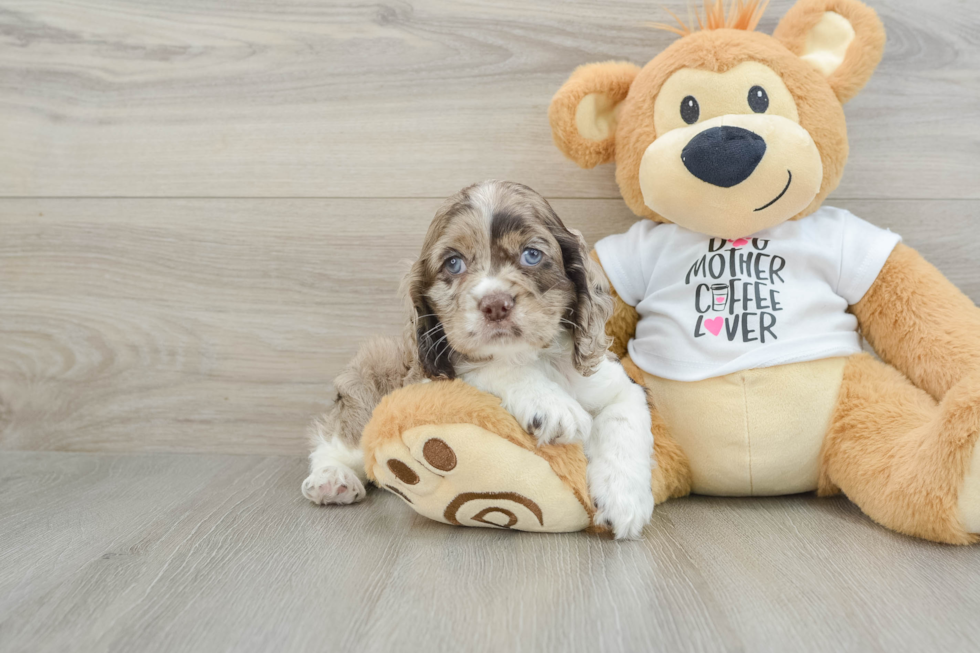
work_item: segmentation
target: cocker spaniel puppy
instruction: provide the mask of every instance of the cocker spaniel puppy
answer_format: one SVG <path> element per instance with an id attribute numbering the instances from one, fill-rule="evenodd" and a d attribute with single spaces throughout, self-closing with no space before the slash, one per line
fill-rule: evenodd
<path id="1" fill-rule="evenodd" d="M 607 282 L 599 266 L 590 259 L 583 236 L 566 228 L 545 199 L 524 185 L 491 180 L 465 188 L 442 205 L 426 235 L 422 252 L 405 280 L 412 309 L 406 345 L 382 338 L 366 345 L 335 383 L 339 395 L 332 412 L 315 425 L 311 472 L 303 486 L 304 495 L 316 503 L 350 503 L 364 497 L 365 478 L 357 440 L 374 407 L 387 392 L 409 382 L 441 378 L 457 378 L 501 398 L 503 406 L 541 443 L 582 442 L 588 459 L 588 483 L 597 508 L 595 522 L 610 527 L 617 538 L 636 538 L 652 515 L 651 468 L 652 449 L 651 420 L 645 390 L 631 381 L 609 349 L 604 327 L 613 307 Z"/>

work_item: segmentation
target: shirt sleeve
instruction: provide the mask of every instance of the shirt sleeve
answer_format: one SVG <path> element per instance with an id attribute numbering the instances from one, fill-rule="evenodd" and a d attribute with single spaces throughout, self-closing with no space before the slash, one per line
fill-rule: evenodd
<path id="1" fill-rule="evenodd" d="M 888 230 L 877 227 L 844 210 L 840 274 L 837 293 L 852 305 L 858 303 L 874 283 L 894 248 L 901 240 L 900 236 Z"/>
<path id="2" fill-rule="evenodd" d="M 595 247 L 602 266 L 612 285 L 623 301 L 633 307 L 645 298 L 649 277 L 649 271 L 652 270 L 658 248 L 650 247 L 653 236 L 653 232 L 658 225 L 650 220 L 641 220 L 633 225 L 626 233 L 609 236 L 597 242 Z"/>

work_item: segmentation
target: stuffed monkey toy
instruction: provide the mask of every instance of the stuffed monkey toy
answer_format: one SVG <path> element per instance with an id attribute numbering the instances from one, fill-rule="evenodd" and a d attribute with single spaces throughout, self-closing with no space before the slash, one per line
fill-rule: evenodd
<path id="1" fill-rule="evenodd" d="M 822 202 L 840 181 L 849 151 L 843 105 L 863 88 L 882 56 L 886 36 L 876 13 L 856 0 L 798 0 L 770 36 L 754 31 L 762 10 L 757 1 L 732 2 L 727 13 L 721 0 L 706 5 L 697 27 L 666 27 L 681 37 L 643 67 L 620 61 L 580 66 L 556 94 L 548 111 L 555 142 L 565 155 L 584 168 L 615 161 L 617 181 L 626 204 L 641 218 L 627 233 L 602 239 L 593 253 L 614 287 L 616 309 L 606 328 L 628 372 L 649 391 L 655 446 L 652 490 L 657 503 L 691 493 L 731 496 L 774 495 L 814 491 L 827 496 L 841 491 L 878 524 L 908 535 L 956 545 L 977 542 L 980 523 L 980 309 L 895 234 Z M 593 511 L 585 482 L 585 459 L 578 445 L 539 447 L 495 400 L 456 380 L 410 386 L 388 396 L 376 410 L 363 438 L 368 476 L 429 518 L 452 524 L 543 531 L 588 529 Z M 872 345 L 881 360 L 861 352 L 860 335 Z"/>

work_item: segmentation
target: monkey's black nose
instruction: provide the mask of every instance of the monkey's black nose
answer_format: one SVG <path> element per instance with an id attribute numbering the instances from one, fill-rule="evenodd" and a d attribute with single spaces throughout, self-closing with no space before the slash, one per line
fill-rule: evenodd
<path id="1" fill-rule="evenodd" d="M 687 169 L 696 177 L 707 183 L 725 188 L 735 186 L 749 177 L 762 159 L 766 150 L 766 144 L 762 137 L 747 129 L 731 126 L 721 126 L 708 129 L 695 136 L 682 150 L 681 159 Z"/>

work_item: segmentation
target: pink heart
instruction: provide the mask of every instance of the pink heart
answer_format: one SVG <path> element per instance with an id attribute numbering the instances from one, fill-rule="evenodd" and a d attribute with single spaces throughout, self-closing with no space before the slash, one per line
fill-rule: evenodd
<path id="1" fill-rule="evenodd" d="M 723 326 L 723 317 L 717 317 L 713 319 L 705 319 L 703 323 L 706 328 L 712 335 L 716 336 L 720 333 Z"/>
<path id="2" fill-rule="evenodd" d="M 739 248 L 745 246 L 750 242 L 744 238 L 740 238 L 733 241 L 729 240 L 734 248 Z"/>

